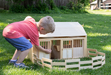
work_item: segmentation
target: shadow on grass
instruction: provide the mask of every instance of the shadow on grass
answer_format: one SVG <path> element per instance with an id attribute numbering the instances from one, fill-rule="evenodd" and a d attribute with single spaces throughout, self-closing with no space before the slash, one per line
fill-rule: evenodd
<path id="1" fill-rule="evenodd" d="M 10 23 L 23 20 L 25 17 L 29 15 L 35 18 L 36 21 L 38 22 L 40 18 L 41 18 L 48 15 L 52 16 L 55 20 L 55 22 L 79 22 L 80 24 L 84 24 L 84 28 L 87 34 L 87 44 L 88 48 L 97 49 L 99 51 L 101 51 L 105 53 L 106 55 L 106 64 L 101 68 L 96 70 L 92 70 L 88 69 L 89 70 L 83 70 L 79 71 L 78 75 L 79 74 L 88 75 L 103 75 L 101 74 L 107 75 L 111 74 L 110 71 L 111 54 L 111 50 L 106 50 L 108 49 L 104 47 L 107 46 L 111 46 L 111 28 L 110 30 L 111 26 L 111 15 L 106 15 L 90 14 L 86 13 L 88 14 L 9 14 L 11 13 L 7 14 L 3 14 L 3 12 L 0 17 L 0 75 L 4 75 L 5 66 L 7 65 L 9 60 L 10 60 L 15 50 L 16 49 L 7 42 L 6 41 L 3 37 L 2 34 L 2 32 L 5 26 L 9 24 L 7 23 Z M 55 75 L 59 74 L 58 75 L 62 74 L 66 75 L 76 73 L 78 72 L 72 72 L 70 73 L 66 71 L 50 71 L 37 65 L 32 64 L 30 60 L 25 60 L 26 65 L 32 66 L 33 67 L 28 70 L 33 70 L 39 72 L 43 73 L 41 74 L 51 75 Z"/>

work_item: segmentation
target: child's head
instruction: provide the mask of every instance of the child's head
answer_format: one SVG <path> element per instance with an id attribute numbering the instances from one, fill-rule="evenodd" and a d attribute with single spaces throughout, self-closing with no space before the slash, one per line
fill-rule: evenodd
<path id="1" fill-rule="evenodd" d="M 39 31 L 41 34 L 52 33 L 55 31 L 55 24 L 53 18 L 51 16 L 47 16 L 42 18 L 41 18 L 38 24 L 39 30 Z"/>

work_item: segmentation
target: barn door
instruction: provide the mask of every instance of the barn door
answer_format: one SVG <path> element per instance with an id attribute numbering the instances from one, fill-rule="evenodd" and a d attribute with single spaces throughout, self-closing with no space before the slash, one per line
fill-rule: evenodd
<path id="1" fill-rule="evenodd" d="M 83 57 L 84 52 L 83 49 L 83 39 L 74 39 L 73 42 L 73 58 Z"/>
<path id="2" fill-rule="evenodd" d="M 49 41 L 40 41 L 40 46 L 41 46 L 45 49 L 51 49 L 51 42 Z M 42 59 L 43 57 L 46 58 L 50 58 L 50 54 L 46 54 L 45 52 L 39 51 L 39 58 Z"/>
<path id="3" fill-rule="evenodd" d="M 62 53 L 63 56 L 61 57 L 66 58 L 72 58 L 72 40 L 64 40 L 63 43 L 63 55 Z"/>

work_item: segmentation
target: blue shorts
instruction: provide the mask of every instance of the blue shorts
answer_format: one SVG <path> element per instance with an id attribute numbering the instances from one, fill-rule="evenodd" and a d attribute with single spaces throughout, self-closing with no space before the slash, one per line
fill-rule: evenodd
<path id="1" fill-rule="evenodd" d="M 32 48 L 32 46 L 31 42 L 24 37 L 19 37 L 21 38 L 16 38 L 12 39 L 6 38 L 5 39 L 16 48 L 17 48 L 17 50 L 25 51 L 26 50 Z"/>

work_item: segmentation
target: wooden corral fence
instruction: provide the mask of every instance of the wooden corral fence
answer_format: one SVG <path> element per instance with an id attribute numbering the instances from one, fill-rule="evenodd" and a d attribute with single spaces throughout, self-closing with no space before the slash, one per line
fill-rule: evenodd
<path id="1" fill-rule="evenodd" d="M 41 59 L 42 60 L 38 59 L 35 55 L 34 58 L 37 62 L 37 63 L 43 67 L 45 66 L 46 67 L 54 69 L 57 68 L 58 69 L 67 70 L 78 71 L 82 69 L 97 69 L 101 67 L 105 64 L 105 53 L 99 52 L 97 50 L 93 49 L 88 49 L 88 56 L 89 54 L 88 58 L 90 59 L 86 60 L 82 60 L 78 58 L 76 59 L 67 59 L 63 61 L 52 62 L 54 61 L 51 59 L 43 58 Z"/>
<path id="2" fill-rule="evenodd" d="M 75 3 L 76 5 L 78 1 L 79 0 L 53 0 L 56 6 L 65 6 L 71 1 Z M 13 0 L 12 0 L 9 2 L 6 0 L 0 0 L 0 8 L 9 9 L 10 4 L 14 3 L 13 2 Z M 34 4 L 38 4 L 36 3 L 40 0 L 33 0 L 35 1 L 31 0 L 34 2 L 29 2 L 31 1 L 29 0 L 25 0 L 23 4 L 29 4 L 30 5 L 31 3 Z M 42 2 L 46 0 L 41 0 Z"/>

